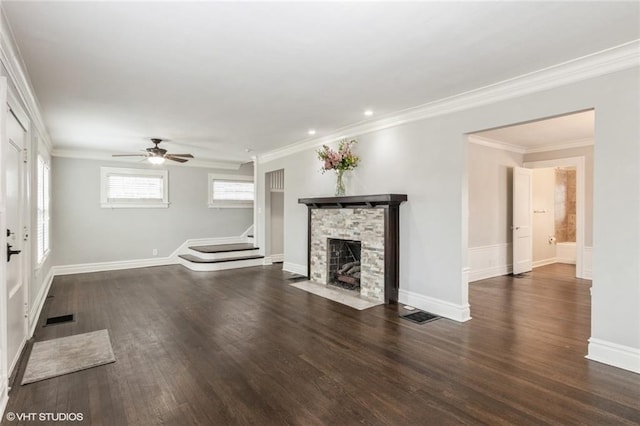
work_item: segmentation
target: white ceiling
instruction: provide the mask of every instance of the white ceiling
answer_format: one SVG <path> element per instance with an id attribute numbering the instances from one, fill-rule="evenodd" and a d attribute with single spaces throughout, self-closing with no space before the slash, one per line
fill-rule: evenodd
<path id="1" fill-rule="evenodd" d="M 530 152 L 567 147 L 592 145 L 594 141 L 594 124 L 595 114 L 592 110 L 526 123 L 480 132 L 474 134 L 488 141 L 506 144 L 520 148 L 526 152 Z"/>
<path id="2" fill-rule="evenodd" d="M 318 138 L 338 128 L 511 78 L 639 38 L 639 2 L 326 2 L 322 3 L 214 2 L 32 2 L 6 1 L 2 2 L 43 111 L 45 121 L 56 148 L 127 152 L 148 147 L 147 138 L 158 137 L 174 141 L 164 148 L 191 152 L 204 159 L 247 160 L 250 156 L 308 138 L 307 131 L 313 127 Z M 362 116 L 367 107 L 376 112 L 371 118 Z"/>

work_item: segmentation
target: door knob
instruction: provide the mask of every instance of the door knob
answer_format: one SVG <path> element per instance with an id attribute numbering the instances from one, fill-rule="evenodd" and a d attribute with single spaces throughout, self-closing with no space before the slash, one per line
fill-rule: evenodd
<path id="1" fill-rule="evenodd" d="M 21 250 L 14 250 L 10 249 L 13 247 L 11 245 L 7 243 L 7 262 L 9 262 L 12 255 L 16 255 L 21 253 Z"/>

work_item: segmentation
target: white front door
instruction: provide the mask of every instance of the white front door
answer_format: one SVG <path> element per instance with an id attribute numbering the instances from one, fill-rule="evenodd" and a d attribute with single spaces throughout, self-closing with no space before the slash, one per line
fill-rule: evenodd
<path id="1" fill-rule="evenodd" d="M 518 167 L 513 167 L 513 211 L 512 220 L 513 242 L 513 274 L 519 274 L 533 270 L 532 269 L 532 170 Z"/>
<path id="2" fill-rule="evenodd" d="M 26 167 L 24 161 L 25 156 L 26 132 L 16 117 L 10 112 L 7 116 L 7 142 L 4 148 L 6 172 L 5 178 L 6 204 L 6 230 L 0 230 L 7 234 L 7 258 L 0 261 L 7 262 L 6 266 L 7 334 L 7 353 L 8 377 L 14 368 L 27 337 L 27 294 L 24 264 L 27 255 L 25 239 L 24 206 L 26 183 L 24 173 Z"/>

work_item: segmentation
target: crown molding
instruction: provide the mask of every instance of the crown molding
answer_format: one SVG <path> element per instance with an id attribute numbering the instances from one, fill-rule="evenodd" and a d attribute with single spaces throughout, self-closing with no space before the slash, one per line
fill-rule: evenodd
<path id="1" fill-rule="evenodd" d="M 39 138 L 50 152 L 53 148 L 48 132 L 41 114 L 40 106 L 27 74 L 25 65 L 23 63 L 7 18 L 0 2 L 0 62 L 6 69 L 10 80 L 14 85 L 18 93 L 17 94 L 26 110 L 33 124 L 38 131 Z"/>
<path id="2" fill-rule="evenodd" d="M 593 146 L 594 144 L 593 138 L 586 138 L 566 141 L 559 143 L 533 147 L 527 147 L 520 145 L 512 144 L 499 140 L 473 134 L 469 134 L 468 141 L 471 143 L 496 149 L 522 154 L 528 154 L 562 150 L 589 146 Z"/>
<path id="3" fill-rule="evenodd" d="M 134 157 L 129 159 L 120 157 L 114 158 L 111 152 L 92 150 L 54 149 L 50 154 L 55 157 L 90 160 L 96 160 L 131 164 L 132 163 L 139 163 L 142 159 Z M 238 161 L 212 160 L 205 160 L 191 159 L 186 163 L 170 162 L 164 163 L 172 166 L 191 167 L 228 170 L 239 170 L 243 162 Z"/>
<path id="4" fill-rule="evenodd" d="M 640 39 L 633 41 L 536 71 L 480 88 L 404 110 L 370 121 L 362 122 L 340 128 L 325 137 L 303 139 L 283 147 L 259 155 L 260 162 L 264 163 L 346 138 L 352 137 L 424 119 L 473 108 L 589 79 L 630 68 L 640 66 Z"/>
<path id="5" fill-rule="evenodd" d="M 496 149 L 501 150 L 512 152 L 520 154 L 524 154 L 528 152 L 526 148 L 519 145 L 515 145 L 511 144 L 505 142 L 482 136 L 471 134 L 468 138 L 469 142 L 474 144 L 488 147 Z"/>
<path id="6" fill-rule="evenodd" d="M 526 149 L 525 154 L 544 152 L 553 151 L 576 148 L 589 146 L 593 146 L 594 142 L 593 138 L 586 138 L 582 139 L 578 139 L 570 141 L 566 141 L 561 143 L 547 145 L 529 148 Z"/>

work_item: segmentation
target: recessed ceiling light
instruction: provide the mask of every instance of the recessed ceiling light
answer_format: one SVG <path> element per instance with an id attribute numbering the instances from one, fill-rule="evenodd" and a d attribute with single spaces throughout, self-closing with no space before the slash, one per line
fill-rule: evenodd
<path id="1" fill-rule="evenodd" d="M 365 116 L 371 116 L 373 115 L 373 111 L 371 110 L 365 110 L 364 113 Z"/>
<path id="2" fill-rule="evenodd" d="M 308 132 L 309 135 L 315 135 L 316 133 L 317 132 L 313 129 L 310 129 Z"/>

